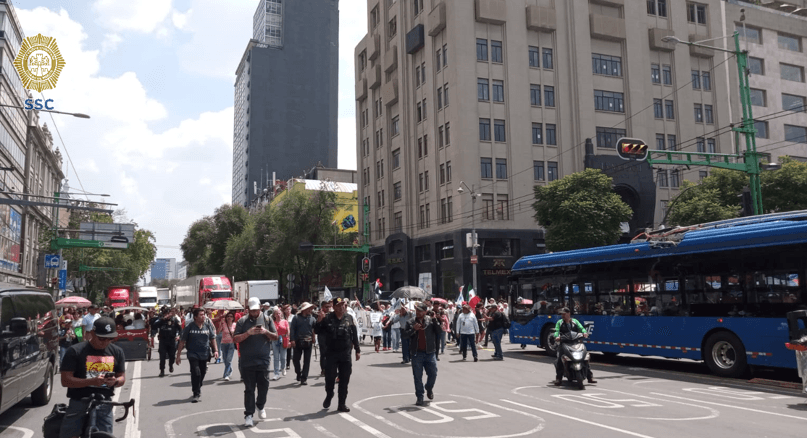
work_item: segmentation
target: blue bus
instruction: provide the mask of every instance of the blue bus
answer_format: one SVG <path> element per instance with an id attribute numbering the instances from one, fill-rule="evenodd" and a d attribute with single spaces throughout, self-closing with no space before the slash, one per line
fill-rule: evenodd
<path id="1" fill-rule="evenodd" d="M 587 343 L 589 350 L 612 354 L 627 353 L 648 356 L 704 360 L 714 374 L 729 377 L 742 376 L 749 365 L 796 368 L 795 355 L 784 347 L 789 338 L 786 315 L 789 311 L 806 308 L 807 298 L 804 281 L 807 262 L 807 215 L 806 211 L 765 215 L 655 231 L 635 239 L 631 243 L 523 257 L 514 264 L 510 278 L 514 302 L 511 312 L 510 343 L 547 347 L 549 333 L 559 317 L 558 309 L 569 307 L 576 319 L 594 326 Z"/>

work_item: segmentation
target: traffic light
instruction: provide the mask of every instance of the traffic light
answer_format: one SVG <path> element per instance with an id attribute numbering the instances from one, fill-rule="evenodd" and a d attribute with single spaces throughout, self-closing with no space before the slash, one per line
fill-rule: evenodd
<path id="1" fill-rule="evenodd" d="M 52 287 L 57 287 L 59 282 L 58 277 L 54 277 L 52 278 L 51 279 L 51 283 Z"/>
<path id="2" fill-rule="evenodd" d="M 647 144 L 641 140 L 628 138 L 620 138 L 617 142 L 617 152 L 620 157 L 626 160 L 630 160 L 643 161 L 647 159 L 649 149 Z"/>
<path id="3" fill-rule="evenodd" d="M 371 262 L 370 258 L 366 257 L 362 259 L 362 271 L 365 273 L 369 273 L 370 271 L 371 266 Z"/>
<path id="4" fill-rule="evenodd" d="M 753 203 L 749 187 L 744 187 L 740 195 L 742 208 L 741 215 L 743 217 L 749 217 L 754 215 Z"/>

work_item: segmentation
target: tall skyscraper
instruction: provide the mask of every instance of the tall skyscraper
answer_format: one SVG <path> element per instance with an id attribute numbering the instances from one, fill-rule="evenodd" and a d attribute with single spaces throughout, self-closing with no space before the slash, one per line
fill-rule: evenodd
<path id="1" fill-rule="evenodd" d="M 298 176 L 319 162 L 328 167 L 337 167 L 338 32 L 338 0 L 311 0 L 301 1 L 261 0 L 253 20 L 253 39 L 249 42 L 236 72 L 235 93 L 232 200 L 233 204 L 247 205 L 268 186 L 274 171 L 279 180 Z"/>

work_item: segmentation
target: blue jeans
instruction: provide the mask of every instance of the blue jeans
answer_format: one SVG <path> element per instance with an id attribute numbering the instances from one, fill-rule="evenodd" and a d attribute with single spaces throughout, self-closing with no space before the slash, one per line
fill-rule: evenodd
<path id="1" fill-rule="evenodd" d="M 415 393 L 417 400 L 423 400 L 424 392 L 424 386 L 422 380 L 423 372 L 425 368 L 427 379 L 425 387 L 426 392 L 434 388 L 437 376 L 437 366 L 435 353 L 426 353 L 421 351 L 417 351 L 412 358 L 412 367 L 415 386 Z"/>
<path id="2" fill-rule="evenodd" d="M 217 349 L 220 353 L 221 351 L 222 339 L 223 335 L 222 333 L 218 333 L 216 337 Z M 221 354 L 220 357 L 217 363 L 221 361 Z"/>
<path id="3" fill-rule="evenodd" d="M 222 343 L 220 349 L 220 356 L 224 363 L 225 367 L 223 377 L 229 377 L 232 373 L 232 361 L 235 351 L 235 343 Z"/>
<path id="4" fill-rule="evenodd" d="M 283 346 L 283 341 L 281 336 L 278 340 L 272 342 L 272 349 L 274 357 L 273 359 L 274 371 L 274 375 L 280 375 L 281 371 L 285 371 L 286 363 L 286 356 L 287 350 Z"/>
<path id="5" fill-rule="evenodd" d="M 393 328 L 392 330 L 391 328 L 392 348 L 395 352 L 399 349 L 401 341 L 401 336 L 400 329 L 398 328 Z"/>
<path id="6" fill-rule="evenodd" d="M 447 333 L 444 331 L 441 332 L 440 343 L 440 354 L 444 354 L 445 346 L 446 348 L 447 337 Z"/>
<path id="7" fill-rule="evenodd" d="M 392 329 L 383 331 L 382 344 L 383 348 L 387 348 L 391 347 L 391 330 Z"/>
<path id="8" fill-rule="evenodd" d="M 69 403 L 60 430 L 60 438 L 68 438 L 78 436 L 82 436 L 83 432 L 82 427 L 84 426 L 85 414 L 88 404 L 77 399 L 69 399 Z M 108 405 L 99 405 L 95 412 L 95 421 L 94 425 L 99 431 L 113 433 L 113 417 L 112 406 Z"/>
<path id="9" fill-rule="evenodd" d="M 502 328 L 490 332 L 491 340 L 493 342 L 495 351 L 493 357 L 503 358 L 503 354 L 501 346 L 502 337 L 504 333 L 504 329 Z"/>
<path id="10" fill-rule="evenodd" d="M 475 343 L 475 334 L 460 334 L 460 352 L 465 359 L 467 355 L 467 346 L 470 345 L 471 347 L 473 357 L 476 358 L 477 354 Z"/>
<path id="11" fill-rule="evenodd" d="M 410 341 L 407 337 L 402 337 L 402 344 L 401 349 L 402 347 L 403 362 L 409 363 L 410 359 Z"/>

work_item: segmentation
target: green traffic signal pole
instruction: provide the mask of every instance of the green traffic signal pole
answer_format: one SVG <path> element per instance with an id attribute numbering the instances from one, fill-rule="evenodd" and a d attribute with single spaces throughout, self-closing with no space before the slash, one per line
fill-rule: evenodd
<path id="1" fill-rule="evenodd" d="M 759 156 L 756 147 L 754 122 L 752 112 L 747 66 L 748 58 L 748 52 L 740 50 L 739 33 L 735 31 L 733 35 L 736 50 L 731 50 L 684 41 L 674 37 L 666 37 L 665 41 L 706 48 L 734 54 L 737 59 L 741 105 L 742 109 L 742 121 L 739 127 L 731 126 L 734 133 L 745 135 L 746 151 L 741 155 L 737 144 L 737 154 L 727 154 L 657 150 L 650 150 L 646 161 L 652 165 L 662 164 L 693 166 L 708 166 L 740 171 L 749 175 L 750 183 L 750 191 L 753 207 L 753 215 L 763 214 L 763 208 L 761 192 Z M 653 158 L 654 155 L 661 158 Z"/>

